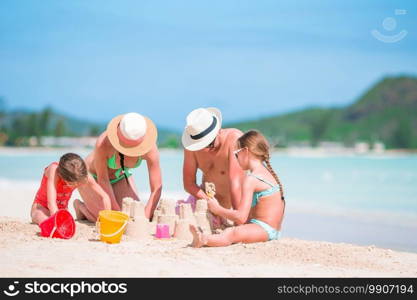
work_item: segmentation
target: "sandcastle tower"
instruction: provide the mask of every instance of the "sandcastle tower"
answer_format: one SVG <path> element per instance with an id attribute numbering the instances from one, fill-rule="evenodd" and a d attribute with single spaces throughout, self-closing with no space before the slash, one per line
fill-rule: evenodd
<path id="1" fill-rule="evenodd" d="M 190 203 L 182 203 L 181 205 L 180 203 L 179 218 L 181 219 L 185 219 L 189 221 L 190 223 L 195 225 L 196 223 L 195 217 L 193 213 L 192 206 Z"/>
<path id="2" fill-rule="evenodd" d="M 174 233 L 174 237 L 180 239 L 190 241 L 192 241 L 193 237 L 189 227 L 190 224 L 197 225 L 197 223 L 194 215 L 192 211 L 192 207 L 190 203 L 183 203 L 179 205 L 179 218 L 176 222 L 175 230 Z"/>
<path id="3" fill-rule="evenodd" d="M 131 205 L 130 215 L 134 221 L 142 217 L 145 217 L 145 205 L 143 202 L 139 201 L 133 201 Z"/>
<path id="4" fill-rule="evenodd" d="M 208 210 L 208 205 L 207 200 L 203 199 L 199 199 L 201 200 L 197 200 L 196 205 L 195 218 L 199 227 L 204 231 L 202 232 L 206 234 L 210 234 L 213 232 L 215 225 L 214 227 L 213 220 L 213 216 Z M 216 193 L 215 184 L 210 182 L 206 182 L 205 185 L 205 191 L 209 198 L 214 198 L 214 197 Z"/>
<path id="5" fill-rule="evenodd" d="M 122 200 L 122 212 L 131 217 L 131 207 L 133 202 L 134 202 L 133 198 L 129 197 L 124 197 Z"/>
<path id="6" fill-rule="evenodd" d="M 160 200 L 155 210 L 154 211 L 152 219 L 150 223 L 149 224 L 149 229 L 151 234 L 155 236 L 157 223 L 158 217 L 162 214 L 161 210 L 161 206 L 162 200 Z"/>
<path id="7" fill-rule="evenodd" d="M 169 232 L 172 237 L 173 233 L 174 235 L 176 222 L 178 219 L 178 217 L 175 212 L 175 205 L 176 205 L 175 201 L 168 199 L 161 199 L 160 203 L 159 204 L 160 208 L 158 212 L 155 209 L 156 215 L 154 213 L 154 221 L 155 219 L 157 224 L 167 224 L 169 227 Z M 156 223 L 155 226 L 156 228 Z"/>
<path id="8" fill-rule="evenodd" d="M 194 215 L 198 226 L 201 228 L 204 234 L 211 234 L 212 230 L 210 222 L 210 216 L 209 216 L 207 200 L 203 199 L 199 199 L 196 203 L 196 210 Z"/>
<path id="9" fill-rule="evenodd" d="M 148 226 L 150 234 L 155 235 L 156 231 L 157 221 L 156 223 L 157 217 L 156 215 L 155 217 L 155 213 L 152 220 L 152 222 L 149 222 L 149 226 Z"/>
<path id="10" fill-rule="evenodd" d="M 145 204 L 139 201 L 136 201 L 128 197 L 123 199 L 122 206 L 122 211 L 126 213 L 130 216 L 130 220 L 127 226 L 126 231 L 126 235 L 133 238 L 138 239 L 145 239 L 150 237 L 149 226 L 149 221 L 145 215 Z"/>

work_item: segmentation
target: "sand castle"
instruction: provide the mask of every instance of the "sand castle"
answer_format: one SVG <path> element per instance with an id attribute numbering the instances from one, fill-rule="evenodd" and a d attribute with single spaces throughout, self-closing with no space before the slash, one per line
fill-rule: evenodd
<path id="1" fill-rule="evenodd" d="M 145 206 L 141 201 L 136 201 L 129 197 L 124 197 L 122 203 L 122 211 L 130 217 L 129 222 L 126 229 L 126 235 L 132 238 L 137 239 L 145 239 L 150 237 L 149 225 L 149 221 L 145 215 Z"/>
<path id="2" fill-rule="evenodd" d="M 179 239 L 186 240 L 192 240 L 192 235 L 189 229 L 189 225 L 192 224 L 200 227 L 205 234 L 211 234 L 213 231 L 212 216 L 208 209 L 208 204 L 206 199 L 200 199 L 196 201 L 196 209 L 194 213 L 190 203 L 180 203 L 178 214 L 176 212 L 176 201 L 169 199 L 160 199 L 159 203 L 154 212 L 152 222 L 149 222 L 144 215 L 144 207 L 143 203 L 134 200 L 130 198 L 124 198 L 123 201 L 122 211 L 129 215 L 131 219 L 126 232 L 127 235 L 139 238 L 143 238 L 147 236 L 156 234 L 156 229 L 158 224 L 165 224 L 169 226 L 169 235 Z M 205 189 L 210 198 L 215 196 L 215 185 L 212 183 L 206 183 Z"/>
<path id="3" fill-rule="evenodd" d="M 189 228 L 189 224 L 197 225 L 197 222 L 192 210 L 192 207 L 190 203 L 182 203 L 179 207 L 179 218 L 176 223 L 175 226 L 174 237 L 180 239 L 190 241 L 192 241 L 193 237 L 193 236 Z"/>
<path id="4" fill-rule="evenodd" d="M 133 199 L 129 197 L 126 197 L 122 199 L 122 212 L 129 216 L 131 215 L 131 206 L 133 201 L 134 201 Z"/>
<path id="5" fill-rule="evenodd" d="M 201 199 L 196 201 L 196 210 L 194 215 L 197 222 L 197 225 L 200 227 L 204 234 L 211 234 L 212 232 L 211 216 L 208 210 L 208 205 L 207 200 L 203 199 Z"/>
<path id="6" fill-rule="evenodd" d="M 191 204 L 187 203 L 183 203 L 179 205 L 179 218 L 176 224 L 175 232 L 174 237 L 181 239 L 188 240 L 192 240 L 192 235 L 189 229 L 189 224 L 197 225 L 206 234 L 211 234 L 213 230 L 212 217 L 211 213 L 208 210 L 208 204 L 207 200 L 203 199 L 196 200 L 196 206 L 195 213 L 193 213 Z M 205 186 L 206 193 L 210 198 L 215 196 L 215 185 L 206 181 Z"/>
<path id="7" fill-rule="evenodd" d="M 216 232 L 217 233 L 219 233 L 226 228 L 234 226 L 234 222 L 225 218 L 220 218 L 221 220 L 221 224 L 218 224 L 218 221 L 214 223 L 214 215 L 209 212 L 208 213 L 208 214 L 212 230 Z M 206 194 L 211 198 L 214 198 L 216 191 L 214 183 L 206 182 L 205 185 Z"/>
<path id="8" fill-rule="evenodd" d="M 149 225 L 149 229 L 151 234 L 153 235 L 157 232 L 156 231 L 157 222 L 159 215 L 161 215 L 161 205 L 160 207 L 161 200 L 154 211 L 152 219 Z"/>
<path id="9" fill-rule="evenodd" d="M 201 213 L 205 210 L 207 214 L 207 218 L 211 228 L 211 231 L 214 232 L 218 233 L 217 230 L 222 230 L 221 222 L 225 221 L 224 220 L 223 218 L 217 217 L 214 215 L 207 209 L 206 204 L 200 204 L 204 206 L 200 208 Z M 210 182 L 206 182 L 205 185 L 205 191 L 208 197 L 210 198 L 214 198 L 216 194 L 216 191 L 215 184 Z"/>
<path id="10" fill-rule="evenodd" d="M 208 204 L 207 200 L 203 199 L 196 200 L 196 209 L 193 215 L 192 207 L 190 203 L 183 203 L 179 205 L 179 218 L 176 223 L 176 229 L 175 227 L 174 237 L 185 240 L 192 240 L 192 235 L 189 228 L 190 224 L 196 225 L 206 234 L 212 234 L 214 227 L 212 223 L 213 216 L 208 210 Z M 215 187 L 214 183 L 206 182 L 205 187 L 206 194 L 211 198 L 215 197 Z"/>
<path id="11" fill-rule="evenodd" d="M 169 227 L 169 233 L 176 238 L 184 240 L 192 240 L 192 235 L 189 229 L 189 225 L 192 224 L 200 227 L 204 233 L 208 234 L 212 233 L 208 209 L 207 201 L 203 199 L 197 200 L 196 209 L 194 214 L 190 203 L 181 203 L 179 206 L 179 216 L 175 212 L 176 201 L 168 199 L 161 199 L 159 205 L 155 210 L 153 220 L 151 224 L 151 230 L 154 235 L 155 233 L 157 224 L 167 224 Z"/>
<path id="12" fill-rule="evenodd" d="M 175 201 L 168 199 L 161 199 L 157 208 L 155 209 L 153 218 L 151 226 L 152 233 L 155 234 L 156 230 L 156 225 L 159 224 L 167 224 L 169 227 L 169 232 L 171 236 L 174 234 L 176 222 L 177 221 L 179 217 L 176 215 L 175 210 Z"/>

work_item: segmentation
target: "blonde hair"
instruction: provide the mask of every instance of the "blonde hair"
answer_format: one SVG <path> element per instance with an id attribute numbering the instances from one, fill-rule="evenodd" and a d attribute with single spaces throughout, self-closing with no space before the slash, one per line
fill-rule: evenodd
<path id="1" fill-rule="evenodd" d="M 238 140 L 238 147 L 241 148 L 247 147 L 249 151 L 257 157 L 263 162 L 265 162 L 266 167 L 271 174 L 275 179 L 280 187 L 281 195 L 281 199 L 285 202 L 283 186 L 280 181 L 279 178 L 273 169 L 270 162 L 270 146 L 267 140 L 259 131 L 255 130 L 250 130 L 243 134 Z"/>

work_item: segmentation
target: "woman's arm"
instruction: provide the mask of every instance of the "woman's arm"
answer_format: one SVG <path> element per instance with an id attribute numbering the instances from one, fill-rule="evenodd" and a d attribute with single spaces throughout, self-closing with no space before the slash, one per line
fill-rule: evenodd
<path id="1" fill-rule="evenodd" d="M 159 201 L 161 195 L 162 189 L 162 178 L 160 166 L 159 153 L 157 146 L 155 145 L 148 153 L 143 156 L 147 163 L 149 178 L 149 182 L 151 191 L 149 199 L 145 208 L 145 215 L 148 219 L 152 218 L 154 211 Z"/>
<path id="2" fill-rule="evenodd" d="M 50 215 L 52 215 L 58 211 L 57 200 L 56 202 L 57 198 L 56 183 L 55 185 L 56 179 L 56 171 L 58 166 L 54 164 L 52 164 L 46 169 L 45 174 L 47 177 L 47 202 L 48 208 L 50 212 Z"/>
<path id="3" fill-rule="evenodd" d="M 240 225 L 246 223 L 250 212 L 253 194 L 255 187 L 255 182 L 251 177 L 246 177 L 243 182 L 242 187 L 242 196 L 241 200 L 238 205 L 237 209 L 227 209 L 219 205 L 216 199 L 209 199 L 208 202 L 209 210 L 213 213 L 217 215 L 221 216 L 232 221 L 236 224 Z"/>
<path id="4" fill-rule="evenodd" d="M 103 189 L 107 194 L 110 197 L 111 209 L 115 210 L 120 211 L 120 207 L 117 201 L 112 187 L 110 182 L 107 165 L 107 157 L 106 153 L 103 148 L 102 144 L 98 141 L 95 148 L 94 159 L 94 165 L 96 172 L 97 178 L 97 182 Z"/>
<path id="5" fill-rule="evenodd" d="M 91 174 L 88 174 L 87 184 L 101 199 L 104 205 L 104 209 L 111 209 L 111 201 L 109 196 L 104 190 L 95 180 L 92 176 Z"/>

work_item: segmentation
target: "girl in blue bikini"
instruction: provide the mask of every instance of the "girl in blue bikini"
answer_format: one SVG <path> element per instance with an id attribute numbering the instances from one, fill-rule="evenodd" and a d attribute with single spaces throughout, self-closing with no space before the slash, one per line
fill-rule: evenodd
<path id="1" fill-rule="evenodd" d="M 280 229 L 284 214 L 285 204 L 282 185 L 278 177 L 272 168 L 270 162 L 269 145 L 265 137 L 257 131 L 252 130 L 247 132 L 238 139 L 238 148 L 234 153 L 241 167 L 248 172 L 242 184 L 242 188 L 241 199 L 236 210 L 226 209 L 220 206 L 214 198 L 208 200 L 209 209 L 213 214 L 221 216 L 233 221 L 237 226 L 228 228 L 220 234 L 204 235 L 198 227 L 190 225 L 190 229 L 194 237 L 192 247 L 213 246 L 225 246 L 240 242 L 247 243 L 264 242 L 270 240 L 277 240 L 280 236 Z"/>

